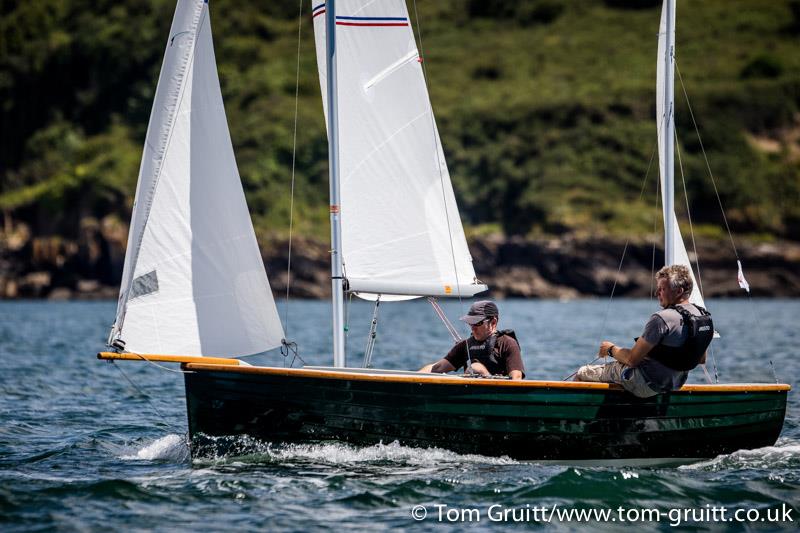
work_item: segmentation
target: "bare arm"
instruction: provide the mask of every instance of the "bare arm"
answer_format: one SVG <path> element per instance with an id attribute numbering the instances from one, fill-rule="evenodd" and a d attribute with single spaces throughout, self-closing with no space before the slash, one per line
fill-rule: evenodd
<path id="1" fill-rule="evenodd" d="M 491 375 L 485 365 L 474 360 L 470 366 L 470 370 L 475 373 L 479 374 L 483 376 L 489 376 Z"/>
<path id="2" fill-rule="evenodd" d="M 440 373 L 444 373 L 452 371 L 456 369 L 450 362 L 443 358 L 435 363 L 429 364 L 422 367 L 418 372 L 433 373 L 431 372 Z"/>
<path id="3" fill-rule="evenodd" d="M 652 349 L 654 345 L 648 342 L 641 336 L 631 349 L 619 347 L 608 341 L 602 341 L 598 355 L 605 358 L 609 353 L 610 347 L 612 357 L 618 361 L 630 367 L 635 367 L 639 365 L 644 358 Z"/>

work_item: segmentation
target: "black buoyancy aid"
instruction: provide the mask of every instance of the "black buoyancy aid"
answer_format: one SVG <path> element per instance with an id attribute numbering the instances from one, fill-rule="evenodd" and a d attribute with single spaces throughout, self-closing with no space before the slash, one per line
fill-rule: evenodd
<path id="1" fill-rule="evenodd" d="M 502 336 L 507 335 L 514 339 L 514 340 L 517 344 L 521 348 L 515 332 L 513 329 L 504 329 L 502 330 L 497 330 L 496 333 L 497 337 L 501 337 Z"/>
<path id="2" fill-rule="evenodd" d="M 673 309 L 682 316 L 682 325 L 687 328 L 687 339 L 681 347 L 672 347 L 661 344 L 656 345 L 646 356 L 676 371 L 689 371 L 698 365 L 711 342 L 714 332 L 713 322 L 710 313 L 702 307 L 696 306 L 701 314 L 696 316 L 683 307 L 674 305 L 666 308 Z"/>
<path id="3" fill-rule="evenodd" d="M 496 344 L 499 337 L 506 335 L 510 336 L 518 344 L 517 338 L 514 330 L 508 329 L 497 331 L 480 343 L 471 336 L 467 340 L 468 362 L 477 361 L 485 365 L 491 374 L 501 374 L 506 371 L 498 359 L 495 349 Z"/>

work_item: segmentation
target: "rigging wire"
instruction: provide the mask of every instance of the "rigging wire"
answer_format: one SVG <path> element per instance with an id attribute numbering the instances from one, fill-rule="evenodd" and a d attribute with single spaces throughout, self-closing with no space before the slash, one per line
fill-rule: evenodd
<path id="1" fill-rule="evenodd" d="M 687 105 L 688 110 L 697 136 L 706 167 L 714 189 L 715 193 L 731 244 L 736 258 L 740 260 L 738 253 L 733 237 L 722 203 L 715 180 L 704 146 L 688 95 L 676 59 L 675 62 L 675 69 L 678 75 Z"/>
<path id="2" fill-rule="evenodd" d="M 372 356 L 377 336 L 378 316 L 381 295 L 379 294 L 376 299 L 372 318 L 365 348 L 363 368 L 372 368 Z"/>
<path id="3" fill-rule="evenodd" d="M 454 246 L 450 217 L 447 207 L 447 199 L 443 173 L 442 168 L 442 160 L 443 154 L 439 154 L 439 145 L 432 105 L 429 94 L 428 99 L 434 150 L 436 157 L 443 202 L 445 217 L 447 224 L 451 256 L 453 264 L 456 286 L 459 303 L 463 311 L 464 304 L 460 288 L 460 284 Z M 424 51 L 421 28 L 421 23 L 418 13 L 416 0 L 413 1 L 414 13 L 419 41 L 419 60 L 422 67 L 423 77 L 426 85 L 430 86 L 426 65 L 424 61 Z"/>
<path id="4" fill-rule="evenodd" d="M 461 342 L 462 338 L 456 329 L 449 320 L 435 297 L 428 297 L 427 299 L 433 308 L 438 317 L 442 320 L 446 328 L 456 343 Z"/>
<path id="5" fill-rule="evenodd" d="M 125 352 L 135 356 L 159 369 L 170 372 L 182 374 L 189 374 L 194 373 L 194 371 L 180 370 L 176 370 L 159 364 L 147 358 L 143 355 L 135 352 Z"/>
<path id="6" fill-rule="evenodd" d="M 286 289 L 284 315 L 284 322 L 285 332 L 288 337 L 289 329 L 289 310 L 291 279 L 291 268 L 293 233 L 293 215 L 296 173 L 297 132 L 298 120 L 299 88 L 300 66 L 301 55 L 303 0 L 299 0 L 298 27 L 297 55 L 296 64 L 296 75 L 293 136 L 290 196 L 289 223 L 287 268 Z"/>
<path id="7" fill-rule="evenodd" d="M 730 227 L 722 202 L 714 176 L 704 146 L 697 122 L 695 118 L 685 85 L 676 61 L 675 66 L 687 106 L 697 137 L 708 173 L 710 179 L 712 183 L 715 194 L 734 254 L 738 262 L 741 262 Z M 764 343 L 762 328 L 757 314 L 754 308 L 751 292 L 746 289 L 748 304 L 759 334 L 762 338 L 762 345 L 767 346 Z M 776 379 L 773 362 L 769 360 L 771 366 Z M 716 376 L 716 363 L 714 358 L 715 370 L 715 378 Z M 714 357 L 712 347 L 712 360 Z"/>
<path id="8" fill-rule="evenodd" d="M 680 171 L 686 209 L 693 249 L 695 256 L 695 262 L 697 270 L 697 280 L 700 293 L 704 294 L 701 271 L 701 267 L 693 228 L 693 224 L 689 202 L 686 181 L 680 148 L 677 135 L 675 131 L 675 149 L 678 161 L 678 166 Z M 718 375 L 714 348 L 709 344 L 715 377 L 718 381 Z M 702 364 L 703 371 L 707 380 L 712 383 L 705 364 Z"/>
<path id="9" fill-rule="evenodd" d="M 779 380 L 776 373 L 773 362 L 771 359 L 769 361 L 771 369 L 772 369 L 773 377 L 775 381 L 776 384 L 779 384 Z"/>
<path id="10" fill-rule="evenodd" d="M 180 430 L 168 422 L 165 416 L 162 414 L 151 400 L 150 396 L 146 393 L 124 372 L 120 366 L 116 364 L 113 360 L 108 360 L 121 374 L 145 399 L 155 412 L 168 427 L 176 431 L 180 431 Z"/>
<path id="11" fill-rule="evenodd" d="M 695 256 L 695 262 L 697 270 L 697 280 L 701 294 L 704 292 L 703 289 L 700 264 L 693 227 L 686 183 L 686 179 L 682 162 L 681 153 L 676 132 L 675 137 L 675 146 L 681 178 L 689 226 L 693 249 Z"/>
<path id="12" fill-rule="evenodd" d="M 618 282 L 619 277 L 630 241 L 629 237 L 625 243 L 619 263 L 617 273 L 615 274 L 614 281 L 608 303 L 605 310 L 603 319 L 597 344 L 599 345 L 604 334 L 607 321 L 613 299 Z M 643 199 L 650 172 L 658 147 L 658 142 L 656 142 L 649 161 L 648 166 L 642 184 L 639 195 L 639 200 Z M 561 381 L 566 381 L 576 375 L 578 370 L 575 371 Z M 586 365 L 590 365 L 602 358 L 599 356 Z"/>
<path id="13" fill-rule="evenodd" d="M 613 300 L 619 277 L 624 261 L 628 247 L 630 243 L 630 238 L 627 238 L 621 256 L 617 272 L 614 278 L 614 281 L 608 303 L 605 310 L 599 337 L 601 341 L 604 334 L 608 316 L 610 311 L 611 304 Z M 651 155 L 645 175 L 643 179 L 639 195 L 639 200 L 643 199 L 652 166 L 658 146 L 657 142 L 651 154 Z"/>

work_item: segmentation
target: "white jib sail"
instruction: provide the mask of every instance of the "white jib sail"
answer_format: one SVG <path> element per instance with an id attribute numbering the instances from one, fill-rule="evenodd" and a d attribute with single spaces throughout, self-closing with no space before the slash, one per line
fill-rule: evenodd
<path id="1" fill-rule="evenodd" d="M 340 0 L 336 2 L 338 95 L 341 193 L 342 251 L 346 276 L 351 290 L 366 298 L 375 294 L 390 295 L 471 296 L 486 289 L 485 285 L 476 283 L 474 270 L 461 223 L 446 163 L 435 123 L 418 53 L 404 0 Z M 320 83 L 327 117 L 325 4 L 319 0 L 311 0 Z"/>
<path id="2" fill-rule="evenodd" d="M 113 337 L 125 341 L 127 351 L 143 353 L 241 356 L 260 352 L 280 346 L 283 333 L 247 208 L 229 134 L 215 62 L 207 2 L 203 0 L 179 0 L 174 15 L 145 142 L 131 224 Z"/>
<path id="3" fill-rule="evenodd" d="M 667 224 L 666 207 L 664 201 L 666 166 L 667 157 L 674 157 L 674 154 L 664 154 L 664 141 L 663 136 L 668 121 L 674 122 L 674 101 L 671 110 L 666 108 L 664 100 L 666 88 L 665 83 L 664 58 L 667 53 L 666 46 L 666 2 L 662 9 L 658 38 L 656 112 L 659 159 L 660 179 L 662 194 L 662 204 L 664 211 L 664 223 Z M 705 307 L 703 297 L 693 271 L 677 221 L 677 217 L 673 216 L 672 248 L 674 252 L 674 262 L 688 267 L 694 286 L 690 299 L 690 303 Z M 673 18 L 671 28 L 675 29 L 674 18 L 674 11 L 670 14 Z"/>

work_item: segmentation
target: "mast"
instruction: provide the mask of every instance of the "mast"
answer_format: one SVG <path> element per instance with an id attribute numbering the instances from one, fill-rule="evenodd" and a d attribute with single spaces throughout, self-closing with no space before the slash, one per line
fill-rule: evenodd
<path id="1" fill-rule="evenodd" d="M 663 140 L 664 144 L 664 158 L 665 174 L 663 195 L 664 199 L 665 249 L 665 265 L 671 265 L 675 263 L 674 231 L 675 225 L 674 194 L 674 68 L 675 4 L 676 0 L 666 0 L 666 26 L 664 62 L 665 88 L 664 101 L 665 119 Z"/>
<path id="2" fill-rule="evenodd" d="M 331 245 L 331 271 L 332 293 L 333 363 L 335 367 L 346 367 L 344 328 L 344 282 L 341 249 L 339 161 L 338 127 L 336 48 L 336 27 L 335 0 L 327 0 L 326 4 L 327 70 L 327 95 L 329 146 L 329 181 L 330 203 Z"/>

